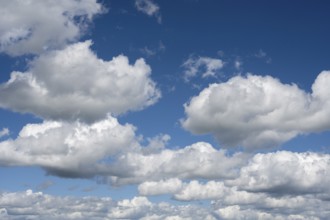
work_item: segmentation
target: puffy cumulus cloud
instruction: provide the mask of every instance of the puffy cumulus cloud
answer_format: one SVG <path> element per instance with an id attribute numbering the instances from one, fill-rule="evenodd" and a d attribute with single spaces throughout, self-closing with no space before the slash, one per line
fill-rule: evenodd
<path id="1" fill-rule="evenodd" d="M 183 185 L 181 180 L 176 178 L 171 178 L 171 179 L 156 181 L 148 181 L 144 182 L 138 186 L 138 190 L 140 195 L 147 196 L 154 195 L 169 194 L 173 194 L 177 192 L 181 189 Z"/>
<path id="2" fill-rule="evenodd" d="M 91 177 L 97 175 L 104 175 L 112 172 L 108 167 L 112 157 L 128 149 L 133 150 L 136 144 L 135 129 L 131 124 L 120 125 L 115 118 L 108 116 L 108 118 L 89 125 L 81 122 L 69 123 L 62 122 L 48 121 L 38 124 L 28 124 L 20 132 L 18 137 L 14 140 L 9 139 L 0 143 L 0 165 L 7 166 L 40 166 L 47 170 L 50 174 L 67 177 Z"/>
<path id="3" fill-rule="evenodd" d="M 210 181 L 205 184 L 200 184 L 197 180 L 193 180 L 180 189 L 181 190 L 174 195 L 174 198 L 178 200 L 187 201 L 195 200 L 212 199 L 218 199 L 224 196 L 226 188 L 223 182 Z"/>
<path id="4" fill-rule="evenodd" d="M 158 23 L 160 23 L 162 22 L 162 18 L 160 12 L 160 7 L 152 0 L 135 0 L 135 5 L 138 11 L 139 11 L 149 16 L 155 16 L 157 19 Z"/>
<path id="5" fill-rule="evenodd" d="M 0 107 L 5 108 L 24 113 L 32 113 L 45 119 L 58 120 L 72 120 L 79 119 L 83 121 L 92 122 L 106 117 L 107 113 L 111 113 L 117 115 L 132 110 L 140 110 L 147 106 L 154 104 L 160 97 L 160 92 L 156 87 L 155 83 L 149 78 L 151 70 L 143 59 L 138 59 L 133 65 L 129 64 L 128 58 L 122 55 L 115 57 L 110 61 L 106 61 L 98 58 L 90 49 L 91 41 L 86 41 L 68 46 L 64 50 L 53 51 L 42 55 L 33 61 L 30 65 L 30 69 L 26 72 L 12 72 L 9 81 L 0 85 Z"/>
<path id="6" fill-rule="evenodd" d="M 188 81 L 193 77 L 200 75 L 204 78 L 212 76 L 214 77 L 216 75 L 217 71 L 223 68 L 224 64 L 223 60 L 207 57 L 189 57 L 182 65 L 182 66 L 185 70 L 184 71 L 184 78 L 187 82 Z"/>
<path id="7" fill-rule="evenodd" d="M 0 51 L 8 54 L 14 56 L 26 54 L 38 54 L 48 49 L 60 48 L 66 45 L 67 43 L 76 41 L 85 32 L 88 25 L 94 16 L 104 12 L 102 5 L 95 0 L 88 0 L 84 1 L 74 0 L 60 0 L 55 2 L 51 0 L 46 0 L 42 1 L 36 0 L 25 1 L 15 0 L 9 1 L 1 0 L 0 19 Z"/>
<path id="8" fill-rule="evenodd" d="M 254 192 L 264 192 L 283 195 L 298 194 L 315 194 L 321 196 L 325 196 L 329 198 L 330 194 L 330 179 L 329 175 L 330 169 L 330 154 L 304 153 L 296 153 L 284 151 L 279 151 L 279 152 L 263 154 L 256 154 L 250 161 L 248 165 L 241 168 L 239 177 L 234 180 L 227 180 L 228 184 L 239 187 L 241 189 Z"/>
<path id="9" fill-rule="evenodd" d="M 85 197 L 81 198 L 71 197 L 58 197 L 45 194 L 38 192 L 34 192 L 30 189 L 25 192 L 4 193 L 0 194 L 0 215 L 2 219 L 40 219 L 40 218 L 53 220 L 62 219 L 78 219 L 80 220 L 95 219 L 155 219 L 160 220 L 181 219 L 203 219 L 214 220 L 216 219 L 207 209 L 191 205 L 181 206 L 174 206 L 168 203 L 152 203 L 145 197 L 136 197 L 119 201 L 115 201 L 108 197 L 101 198 L 93 197 Z"/>
<path id="10" fill-rule="evenodd" d="M 121 171 L 121 173 L 125 173 L 127 176 L 118 176 L 106 177 L 104 181 L 115 185 L 119 185 L 145 182 L 148 181 L 159 181 L 174 178 L 184 179 L 199 178 L 211 179 L 214 178 L 234 178 L 238 173 L 240 167 L 247 162 L 249 155 L 242 153 L 237 153 L 233 155 L 227 155 L 227 151 L 214 149 L 210 144 L 203 142 L 199 142 L 194 144 L 177 150 L 165 149 L 154 153 L 128 152 L 125 154 L 120 156 L 116 162 L 112 165 L 112 169 Z M 172 180 L 169 182 L 163 182 L 162 185 L 170 186 L 172 183 L 177 184 L 176 180 Z M 152 182 L 143 184 L 143 186 L 156 184 Z M 156 189 L 153 193 L 157 193 Z"/>
<path id="11" fill-rule="evenodd" d="M 330 81 L 330 71 L 324 71 L 319 74 L 312 87 L 312 92 L 308 93 L 300 89 L 294 84 L 283 84 L 279 80 L 269 76 L 248 75 L 247 77 L 237 76 L 224 83 L 212 84 L 201 92 L 198 96 L 193 97 L 190 102 L 184 105 L 185 108 L 186 118 L 182 120 L 183 127 L 195 134 L 199 134 L 212 133 L 225 147 L 238 146 L 242 146 L 249 149 L 264 148 L 274 147 L 293 138 L 298 135 L 313 132 L 324 131 L 330 129 L 330 118 L 326 116 L 330 114 L 330 93 L 327 88 Z"/>

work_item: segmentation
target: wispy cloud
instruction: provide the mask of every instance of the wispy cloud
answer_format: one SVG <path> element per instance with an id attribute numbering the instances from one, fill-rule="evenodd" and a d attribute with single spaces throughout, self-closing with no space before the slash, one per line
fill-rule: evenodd
<path id="1" fill-rule="evenodd" d="M 0 138 L 6 136 L 8 136 L 10 132 L 8 128 L 2 128 L 4 129 L 0 130 Z"/>
<path id="2" fill-rule="evenodd" d="M 224 64 L 224 62 L 220 59 L 213 58 L 209 57 L 200 57 L 202 56 L 195 57 L 191 56 L 181 65 L 184 69 L 184 77 L 185 81 L 189 81 L 190 79 L 199 75 L 203 78 L 210 77 L 215 77 L 218 71 L 223 68 Z"/>
<path id="3" fill-rule="evenodd" d="M 159 24 L 160 23 L 162 22 L 162 18 L 160 12 L 160 8 L 157 4 L 152 1 L 154 0 L 135 0 L 135 5 L 138 11 L 144 13 L 149 16 L 155 16 Z"/>

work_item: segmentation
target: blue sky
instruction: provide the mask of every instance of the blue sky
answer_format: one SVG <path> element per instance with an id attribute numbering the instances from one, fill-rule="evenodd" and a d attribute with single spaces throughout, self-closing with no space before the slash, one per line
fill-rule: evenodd
<path id="1" fill-rule="evenodd" d="M 330 178 L 329 132 L 330 128 L 330 73 L 329 14 L 330 4 L 326 1 L 264 1 L 180 0 L 176 1 L 156 0 L 90 0 L 26 1 L 0 1 L 0 196 L 0 219 L 277 219 L 325 219 L 329 216 Z"/>

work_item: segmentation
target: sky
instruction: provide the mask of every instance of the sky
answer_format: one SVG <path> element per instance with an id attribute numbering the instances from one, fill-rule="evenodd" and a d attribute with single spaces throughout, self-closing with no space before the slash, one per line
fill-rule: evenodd
<path id="1" fill-rule="evenodd" d="M 325 0 L 310 1 L 304 0 L 278 1 L 244 0 L 101 0 L 47 0 L 13 1 L 0 0 L 0 219 L 147 219 L 158 220 L 205 219 L 209 220 L 228 219 L 274 219 L 278 220 L 327 219 L 330 214 L 330 62 L 330 3 Z"/>

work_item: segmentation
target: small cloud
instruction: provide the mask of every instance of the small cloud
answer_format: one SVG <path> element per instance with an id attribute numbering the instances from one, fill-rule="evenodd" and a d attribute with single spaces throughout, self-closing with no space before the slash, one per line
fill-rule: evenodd
<path id="1" fill-rule="evenodd" d="M 85 192 L 91 192 L 97 189 L 97 187 L 95 186 L 91 186 L 84 188 L 80 191 Z"/>
<path id="2" fill-rule="evenodd" d="M 160 7 L 155 3 L 151 0 L 135 0 L 135 5 L 138 11 L 139 11 L 143 13 L 148 15 L 149 16 L 155 16 L 158 22 L 159 23 L 163 22 L 159 11 L 160 9 Z"/>
<path id="3" fill-rule="evenodd" d="M 8 136 L 10 133 L 8 128 L 3 128 L 0 132 L 0 138 L 6 136 Z"/>
<path id="4" fill-rule="evenodd" d="M 148 57 L 155 56 L 157 53 L 165 51 L 166 48 L 162 41 L 159 41 L 159 42 L 158 46 L 154 48 L 150 48 L 146 46 L 145 47 L 140 49 L 140 52 L 146 56 Z"/>
<path id="5" fill-rule="evenodd" d="M 191 57 L 185 61 L 182 65 L 183 69 L 185 67 L 184 76 L 185 81 L 189 81 L 189 79 L 198 75 L 201 75 L 203 79 L 212 76 L 210 77 L 215 77 L 218 70 L 222 69 L 224 65 L 224 62 L 220 59 L 213 58 L 207 57 Z"/>
<path id="6" fill-rule="evenodd" d="M 256 53 L 254 55 L 256 58 L 266 60 L 264 61 L 268 64 L 271 63 L 272 59 L 268 56 L 266 52 L 261 49 Z"/>
<path id="7" fill-rule="evenodd" d="M 54 182 L 50 180 L 47 180 L 37 186 L 36 189 L 37 191 L 41 191 L 45 190 L 54 185 Z"/>

